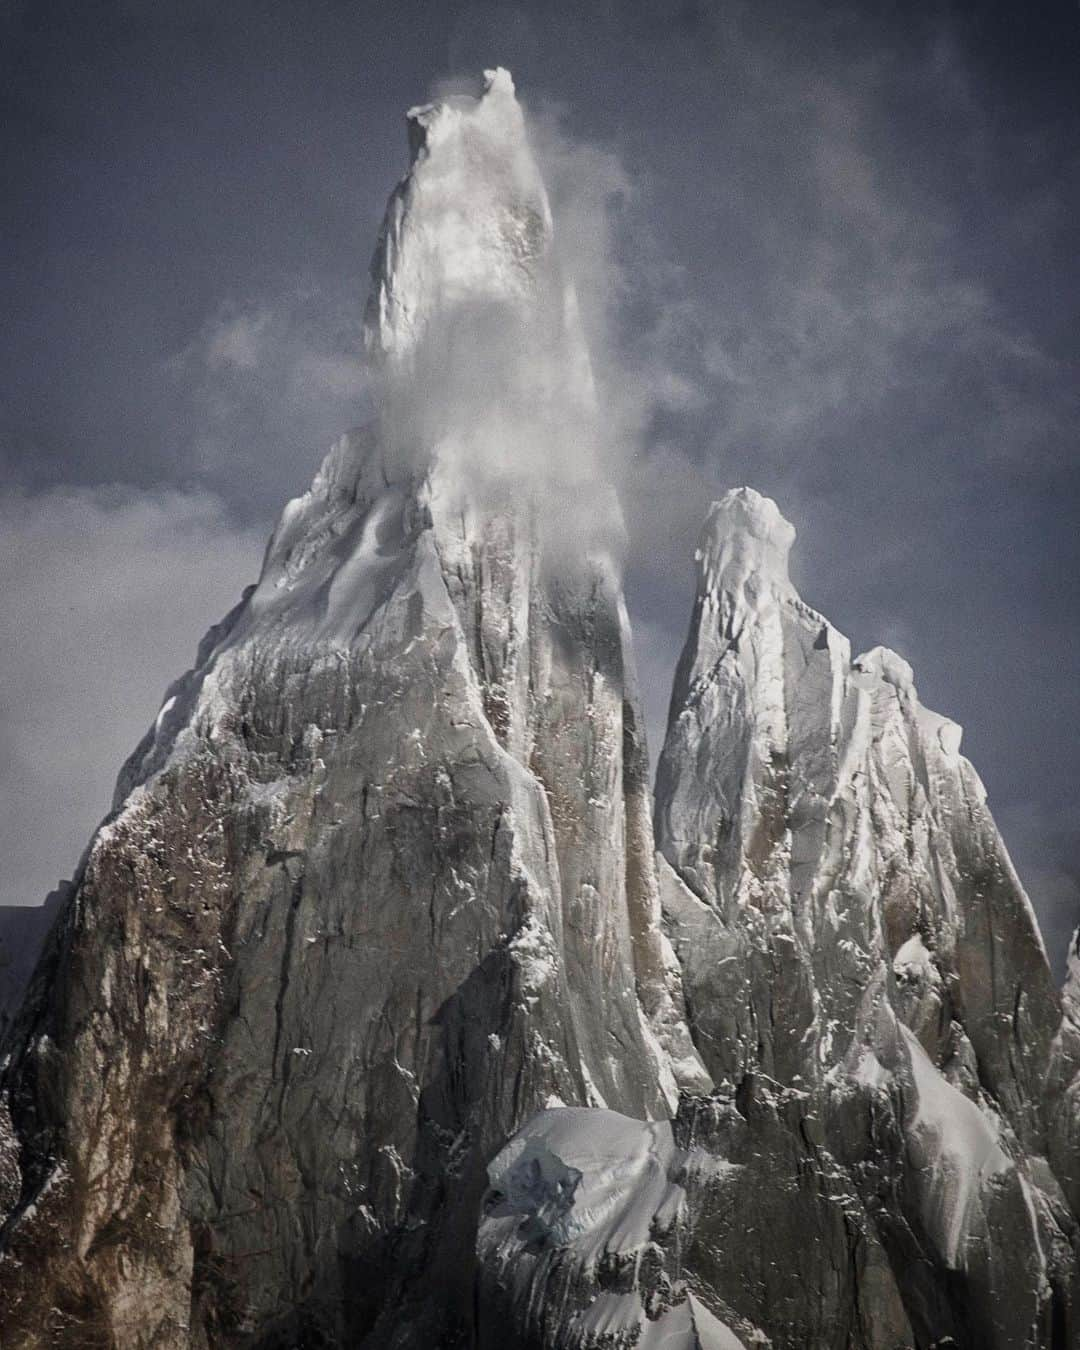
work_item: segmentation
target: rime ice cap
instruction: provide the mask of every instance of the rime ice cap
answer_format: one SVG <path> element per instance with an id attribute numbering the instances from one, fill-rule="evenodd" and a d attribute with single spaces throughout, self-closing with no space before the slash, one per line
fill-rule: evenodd
<path id="1" fill-rule="evenodd" d="M 751 576 L 785 589 L 789 586 L 788 557 L 796 535 L 794 527 L 786 520 L 773 500 L 748 487 L 741 487 L 730 491 L 712 505 L 703 528 L 696 556 L 702 567 L 709 589 L 737 590 Z"/>
<path id="2" fill-rule="evenodd" d="M 857 657 L 854 663 L 856 670 L 888 683 L 901 692 L 915 693 L 914 673 L 910 664 L 892 649 L 879 645 Z"/>

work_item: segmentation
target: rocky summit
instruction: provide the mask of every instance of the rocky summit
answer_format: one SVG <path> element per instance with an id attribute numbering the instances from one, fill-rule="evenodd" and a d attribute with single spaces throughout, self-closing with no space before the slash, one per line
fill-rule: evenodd
<path id="1" fill-rule="evenodd" d="M 285 507 L 257 582 L 208 635 L 119 777 L 114 810 L 93 838 L 5 1032 L 0 1078 L 0 1337 L 6 1347 L 363 1347 L 367 1350 L 803 1350 L 1066 1347 L 1080 1344 L 1076 1246 L 1080 1191 L 1080 957 L 1058 994 L 1033 915 L 952 722 L 921 707 L 908 664 L 882 647 L 853 659 L 847 641 L 797 595 L 786 573 L 794 532 L 772 501 L 742 487 L 712 505 L 698 549 L 698 583 L 653 795 L 618 560 L 623 522 L 603 468 L 603 406 L 513 80 L 496 70 L 478 98 L 454 97 L 409 112 L 410 169 L 391 197 L 375 256 L 365 329 L 378 415 L 332 447 L 308 492 Z"/>

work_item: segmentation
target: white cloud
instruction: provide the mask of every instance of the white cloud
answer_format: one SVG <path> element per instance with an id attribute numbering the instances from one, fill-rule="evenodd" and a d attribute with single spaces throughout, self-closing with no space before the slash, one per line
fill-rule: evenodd
<path id="1" fill-rule="evenodd" d="M 208 368 L 212 370 L 230 367 L 245 371 L 256 371 L 265 353 L 265 339 L 274 315 L 269 309 L 263 308 L 248 313 L 222 314 L 204 332 L 202 340 L 203 358 Z"/>
<path id="2" fill-rule="evenodd" d="M 543 102 L 529 109 L 529 135 L 550 195 L 556 227 L 556 247 L 565 270 L 575 283 L 598 384 L 616 472 L 640 451 L 651 420 L 658 410 L 699 411 L 709 403 L 707 391 L 685 360 L 684 346 L 695 341 L 703 326 L 700 305 L 689 293 L 685 272 L 671 262 L 654 232 L 655 185 L 638 166 L 632 173 L 615 147 L 590 142 L 570 132 L 565 108 Z"/>
<path id="3" fill-rule="evenodd" d="M 307 282 L 296 282 L 264 295 L 223 301 L 188 344 L 168 361 L 167 368 L 181 401 L 178 412 L 187 428 L 187 473 L 229 499 L 268 519 L 288 497 L 305 486 L 326 449 L 341 431 L 368 419 L 367 380 L 361 344 L 361 297 Z"/>
<path id="4" fill-rule="evenodd" d="M 236 602 L 243 585 L 256 576 L 263 544 L 262 534 L 235 528 L 217 497 L 203 492 L 141 492 L 116 487 L 100 489 L 61 488 L 37 495 L 15 494 L 0 498 L 0 628 L 6 636 L 0 647 L 0 842 L 4 858 L 0 903 L 40 903 L 59 877 L 71 874 L 98 820 L 108 811 L 116 772 L 154 717 L 166 685 L 191 664 L 199 637 Z"/>

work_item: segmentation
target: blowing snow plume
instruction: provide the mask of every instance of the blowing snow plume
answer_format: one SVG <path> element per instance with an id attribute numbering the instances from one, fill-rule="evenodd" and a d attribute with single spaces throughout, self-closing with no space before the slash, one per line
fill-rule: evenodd
<path id="1" fill-rule="evenodd" d="M 408 117 L 412 166 L 390 199 L 372 268 L 372 288 L 365 321 L 365 343 L 375 369 L 380 406 L 380 438 L 390 465 L 407 471 L 431 467 L 445 490 L 472 500 L 525 492 L 550 529 L 570 513 L 573 522 L 564 537 L 591 540 L 619 526 L 613 496 L 601 487 L 603 458 L 593 376 L 572 282 L 564 275 L 555 246 L 552 213 L 509 72 L 487 71 L 479 99 L 458 95 L 410 110 Z"/>

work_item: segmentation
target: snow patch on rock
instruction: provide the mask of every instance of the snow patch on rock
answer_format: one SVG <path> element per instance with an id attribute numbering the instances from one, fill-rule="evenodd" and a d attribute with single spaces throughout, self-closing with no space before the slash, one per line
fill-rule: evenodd
<path id="1" fill-rule="evenodd" d="M 964 1246 L 985 1189 L 992 1179 L 1015 1168 L 1012 1160 L 1002 1147 L 1000 1121 L 982 1110 L 943 1078 L 912 1033 L 903 1027 L 916 1093 L 916 1109 L 909 1127 L 908 1142 L 915 1162 L 930 1174 L 931 1224 L 947 1262 L 955 1269 L 964 1265 Z"/>
<path id="2" fill-rule="evenodd" d="M 577 1108 L 543 1111 L 521 1129 L 487 1168 L 491 1190 L 484 1230 L 489 1238 L 507 1231 L 555 1246 L 572 1246 L 583 1267 L 592 1269 L 604 1254 L 623 1256 L 642 1250 L 654 1229 L 671 1229 L 685 1202 L 685 1191 L 670 1178 L 680 1158 L 668 1121 L 635 1121 L 612 1111 Z"/>
<path id="3" fill-rule="evenodd" d="M 636 1121 L 612 1111 L 567 1108 L 543 1111 L 519 1131 L 488 1166 L 489 1188 L 478 1238 L 478 1254 L 487 1271 L 508 1280 L 522 1306 L 540 1289 L 553 1261 L 570 1262 L 585 1304 L 565 1309 L 565 1336 L 557 1342 L 572 1347 L 650 1347 L 654 1350 L 742 1350 L 744 1343 L 684 1287 L 669 1287 L 660 1301 L 630 1273 L 630 1288 L 597 1287 L 594 1277 L 601 1268 L 639 1272 L 645 1253 L 685 1218 L 686 1192 L 674 1178 L 687 1159 L 676 1146 L 668 1121 Z"/>

